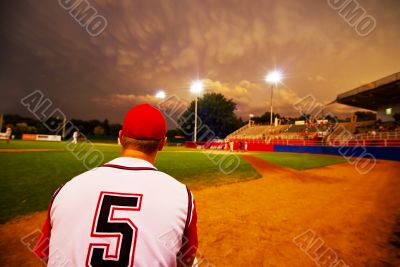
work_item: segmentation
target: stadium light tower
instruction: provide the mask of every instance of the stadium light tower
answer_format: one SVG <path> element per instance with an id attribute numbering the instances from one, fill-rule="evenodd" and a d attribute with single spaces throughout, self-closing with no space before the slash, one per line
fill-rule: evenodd
<path id="1" fill-rule="evenodd" d="M 0 131 L 1 133 L 3 122 L 3 114 L 0 114 Z"/>
<path id="2" fill-rule="evenodd" d="M 273 88 L 275 85 L 276 89 L 279 82 L 280 83 L 282 79 L 282 73 L 279 71 L 275 70 L 269 73 L 268 73 L 265 79 L 265 81 L 271 85 L 270 89 L 271 91 L 270 110 L 270 127 L 272 127 L 273 117 Z"/>
<path id="3" fill-rule="evenodd" d="M 197 120 L 198 114 L 197 115 L 198 103 L 198 99 L 199 93 L 200 95 L 203 90 L 203 85 L 202 81 L 198 80 L 191 84 L 190 91 L 192 93 L 196 95 L 195 102 L 195 119 L 194 136 L 194 140 L 193 140 L 196 144 L 197 140 L 197 124 L 198 118 Z"/>
<path id="4" fill-rule="evenodd" d="M 156 98 L 161 99 L 165 99 L 166 95 L 165 91 L 161 90 L 159 91 L 155 94 L 155 96 Z"/>
<path id="5" fill-rule="evenodd" d="M 65 128 L 67 123 L 67 119 L 65 114 L 64 113 L 63 122 L 62 135 L 62 139 L 65 140 L 66 133 L 66 129 Z"/>
<path id="6" fill-rule="evenodd" d="M 249 124 L 248 124 L 250 128 L 252 121 L 251 119 L 254 117 L 254 114 L 249 114 Z"/>

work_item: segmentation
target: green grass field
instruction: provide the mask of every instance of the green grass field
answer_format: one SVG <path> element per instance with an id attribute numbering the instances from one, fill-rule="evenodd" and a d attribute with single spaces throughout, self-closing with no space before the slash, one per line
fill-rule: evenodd
<path id="1" fill-rule="evenodd" d="M 0 209 L 0 224 L 16 216 L 46 209 L 49 201 L 55 189 L 77 175 L 85 171 L 84 165 L 67 150 L 63 151 L 29 152 L 0 152 L 0 168 L 1 172 L 0 181 L 1 198 Z M 213 163 L 202 151 L 189 150 L 190 153 L 177 153 L 188 151 L 181 147 L 166 147 L 164 151 L 160 153 L 155 164 L 158 169 L 171 175 L 180 181 L 186 184 L 192 189 L 197 189 L 209 186 L 255 179 L 260 177 L 253 167 L 240 157 L 240 164 L 234 172 L 228 175 L 222 173 L 219 169 L 219 165 L 215 164 L 224 155 L 216 155 Z M 15 141 L 9 144 L 1 142 L 0 149 L 17 149 L 29 148 L 64 149 L 66 144 L 60 143 L 23 141 Z M 100 149 L 104 155 L 104 163 L 119 156 L 120 150 L 118 145 L 108 145 L 96 144 L 96 148 Z M 90 145 L 84 147 L 89 149 Z"/>
<path id="2" fill-rule="evenodd" d="M 66 149 L 68 143 L 66 142 L 59 142 L 37 141 L 27 141 L 16 140 L 12 141 L 8 144 L 3 141 L 0 141 L 0 149 Z M 113 144 L 101 143 L 88 143 L 84 145 L 89 149 L 92 144 L 95 145 L 97 148 L 101 148 L 106 149 L 104 148 L 115 149 L 113 150 L 118 151 L 120 150 L 118 145 L 117 144 L 111 145 Z"/>
<path id="3" fill-rule="evenodd" d="M 14 217 L 46 209 L 49 201 L 55 189 L 77 175 L 87 170 L 83 164 L 72 153 L 66 149 L 67 143 L 53 142 L 19 141 L 14 141 L 9 144 L 0 141 L 0 149 L 12 149 L 16 151 L 26 149 L 57 149 L 62 151 L 24 152 L 0 152 L 0 189 L 2 193 L 0 199 L 0 223 L 4 223 Z M 260 174 L 248 163 L 239 156 L 239 164 L 235 171 L 228 175 L 221 172 L 219 163 L 224 154 L 215 154 L 212 161 L 202 151 L 180 147 L 166 147 L 159 155 L 155 164 L 158 169 L 169 174 L 187 185 L 192 189 L 198 189 L 206 187 L 260 178 Z M 303 154 L 285 153 L 262 153 L 258 152 L 251 154 L 278 165 L 301 170 L 345 162 L 345 160 L 339 157 Z M 78 145 L 84 152 L 89 150 L 93 145 L 103 153 L 105 163 L 119 156 L 120 149 L 118 145 L 96 143 L 92 144 Z"/>

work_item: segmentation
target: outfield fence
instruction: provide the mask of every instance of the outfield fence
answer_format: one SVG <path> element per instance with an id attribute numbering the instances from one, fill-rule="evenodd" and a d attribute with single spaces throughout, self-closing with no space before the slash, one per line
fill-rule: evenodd
<path id="1" fill-rule="evenodd" d="M 314 154 L 326 154 L 342 156 L 345 154 L 349 158 L 354 157 L 356 158 L 366 154 L 372 155 L 377 159 L 396 160 L 400 160 L 400 140 L 389 139 L 377 140 L 357 140 L 353 139 L 349 140 L 337 140 L 326 143 L 316 140 L 272 140 L 268 141 L 264 140 L 253 140 L 240 139 L 230 141 L 234 143 L 232 149 L 229 142 L 189 142 L 185 142 L 185 147 L 190 148 L 212 149 L 230 151 L 230 150 L 239 151 L 252 151 L 275 152 L 309 153 Z"/>

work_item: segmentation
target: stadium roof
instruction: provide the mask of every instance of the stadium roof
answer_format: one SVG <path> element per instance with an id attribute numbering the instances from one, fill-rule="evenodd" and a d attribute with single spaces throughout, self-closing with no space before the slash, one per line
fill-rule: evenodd
<path id="1" fill-rule="evenodd" d="M 354 89 L 338 95 L 334 102 L 356 107 L 377 111 L 378 108 L 383 106 L 400 103 L 400 72 L 396 73 L 378 80 L 361 86 Z"/>

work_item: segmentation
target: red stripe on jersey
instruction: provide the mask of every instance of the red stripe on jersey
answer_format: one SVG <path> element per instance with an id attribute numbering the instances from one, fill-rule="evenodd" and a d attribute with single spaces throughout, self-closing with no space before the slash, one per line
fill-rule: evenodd
<path id="1" fill-rule="evenodd" d="M 185 230 L 183 231 L 187 231 L 187 230 L 189 226 L 192 210 L 192 195 L 188 187 L 186 186 L 187 191 L 188 195 L 188 206 L 187 217 L 185 226 Z"/>
<path id="2" fill-rule="evenodd" d="M 120 169 L 127 170 L 132 170 L 136 171 L 145 170 L 150 170 L 157 171 L 157 169 L 156 168 L 148 167 L 129 167 L 120 165 L 110 164 L 105 164 L 101 166 L 104 167 L 108 167 Z"/>
<path id="3" fill-rule="evenodd" d="M 47 262 L 49 255 L 49 245 L 51 233 L 51 228 L 52 228 L 51 224 L 50 215 L 51 208 L 56 196 L 57 196 L 63 186 L 63 185 L 56 190 L 48 206 L 47 216 L 44 224 L 41 231 L 41 235 L 38 240 L 34 249 L 33 252 L 36 256 Z"/>
<path id="4" fill-rule="evenodd" d="M 177 256 L 177 267 L 186 266 L 192 266 L 194 261 L 198 246 L 197 225 L 197 215 L 195 202 L 192 198 L 192 195 L 189 189 L 187 187 L 188 195 L 188 208 L 187 219 L 185 228 L 182 239 L 182 246 Z M 193 204 L 193 209 L 192 207 Z"/>

